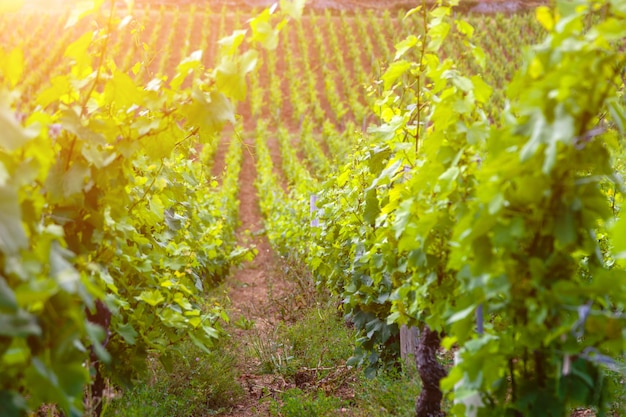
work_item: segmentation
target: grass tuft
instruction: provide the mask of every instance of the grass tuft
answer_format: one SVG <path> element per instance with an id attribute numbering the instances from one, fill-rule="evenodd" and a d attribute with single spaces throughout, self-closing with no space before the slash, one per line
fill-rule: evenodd
<path id="1" fill-rule="evenodd" d="M 185 343 L 182 349 L 182 360 L 177 360 L 172 363 L 172 369 L 168 373 L 157 360 L 151 361 L 151 383 L 138 385 L 123 393 L 121 397 L 112 400 L 107 406 L 104 416 L 122 416 L 126 417 L 141 416 L 166 417 L 181 415 L 181 409 L 185 416 L 204 416 L 219 413 L 232 407 L 243 397 L 244 391 L 236 379 L 235 357 L 224 349 L 217 349 L 209 355 L 190 343 Z"/>

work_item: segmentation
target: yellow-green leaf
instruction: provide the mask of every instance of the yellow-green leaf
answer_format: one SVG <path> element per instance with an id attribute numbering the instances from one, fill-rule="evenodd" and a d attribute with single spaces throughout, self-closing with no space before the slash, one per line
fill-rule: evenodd
<path id="1" fill-rule="evenodd" d="M 471 39 L 474 33 L 474 27 L 470 24 L 464 20 L 456 20 L 455 23 L 458 31 L 463 34 L 467 36 L 468 39 Z"/>
<path id="2" fill-rule="evenodd" d="M 415 35 L 410 35 L 406 38 L 400 42 L 395 45 L 396 52 L 394 60 L 397 60 L 404 55 L 407 51 L 413 47 L 418 44 L 418 39 Z"/>
<path id="3" fill-rule="evenodd" d="M 473 84 L 473 89 L 474 95 L 477 101 L 483 103 L 487 103 L 491 95 L 493 90 L 491 86 L 484 82 L 480 76 L 476 75 L 471 77 L 471 80 Z"/>
<path id="4" fill-rule="evenodd" d="M 300 19 L 302 15 L 306 0 L 280 0 L 280 6 L 283 11 L 289 16 L 295 19 Z"/>
<path id="5" fill-rule="evenodd" d="M 152 306 L 156 306 L 166 300 L 160 291 L 155 289 L 156 290 L 146 290 L 142 292 L 139 296 L 135 297 L 135 299 L 145 302 Z"/>
<path id="6" fill-rule="evenodd" d="M 65 29 L 66 29 L 75 25 L 79 20 L 88 15 L 96 11 L 101 7 L 105 0 L 81 0 L 72 5 L 71 11 L 67 21 L 66 20 Z"/>
<path id="7" fill-rule="evenodd" d="M 260 43 L 264 48 L 272 50 L 276 48 L 278 44 L 278 31 L 273 28 L 270 22 L 271 14 L 270 8 L 266 10 L 253 19 L 250 19 L 249 23 L 252 30 L 252 41 Z"/>
<path id="8" fill-rule="evenodd" d="M 235 30 L 230 36 L 222 38 L 217 42 L 220 46 L 220 52 L 222 55 L 231 56 L 235 54 L 238 48 L 244 40 L 246 32 L 245 30 Z"/>
<path id="9" fill-rule="evenodd" d="M 155 215 L 159 222 L 163 221 L 164 217 L 164 213 L 165 209 L 164 205 L 162 201 L 158 195 L 154 195 L 150 198 L 149 203 L 150 211 Z"/>
<path id="10" fill-rule="evenodd" d="M 391 64 L 381 78 L 384 83 L 384 88 L 387 89 L 391 88 L 397 80 L 399 78 L 402 76 L 411 68 L 412 64 L 404 60 L 396 61 Z"/>
<path id="11" fill-rule="evenodd" d="M 17 191 L 11 188 L 4 187 L 0 187 L 0 252 L 7 254 L 14 254 L 28 245 L 28 241 L 21 221 L 21 211 L 19 203 Z"/>
<path id="12" fill-rule="evenodd" d="M 0 50 L 0 76 L 6 79 L 11 87 L 15 87 L 22 77 L 24 70 L 24 55 L 22 49 L 16 48 L 5 54 L 4 51 Z"/>
<path id="13" fill-rule="evenodd" d="M 539 6 L 535 12 L 537 21 L 548 31 L 552 31 L 554 27 L 554 19 L 551 11 L 549 7 L 545 6 Z"/>

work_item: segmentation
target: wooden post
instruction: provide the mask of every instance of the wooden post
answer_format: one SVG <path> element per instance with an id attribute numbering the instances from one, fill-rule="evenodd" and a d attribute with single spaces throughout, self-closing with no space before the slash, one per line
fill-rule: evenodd
<path id="1" fill-rule="evenodd" d="M 400 329 L 400 339 L 401 357 L 404 363 L 409 367 L 415 366 L 416 355 L 419 337 L 419 329 L 415 327 L 410 328 L 403 324 Z"/>

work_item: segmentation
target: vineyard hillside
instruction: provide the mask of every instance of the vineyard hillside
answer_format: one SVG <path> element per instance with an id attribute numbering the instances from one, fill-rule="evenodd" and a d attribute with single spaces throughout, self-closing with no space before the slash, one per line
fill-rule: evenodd
<path id="1" fill-rule="evenodd" d="M 626 220 L 621 216 L 624 188 L 626 0 L 559 1 L 555 10 L 532 1 L 425 1 L 416 7 L 406 0 L 318 0 L 146 1 L 98 0 L 91 2 L 25 0 L 18 11 L 12 2 L 0 3 L 0 416 L 46 415 L 283 417 L 320 416 L 565 416 L 618 415 L 626 408 L 623 356 L 626 345 Z"/>

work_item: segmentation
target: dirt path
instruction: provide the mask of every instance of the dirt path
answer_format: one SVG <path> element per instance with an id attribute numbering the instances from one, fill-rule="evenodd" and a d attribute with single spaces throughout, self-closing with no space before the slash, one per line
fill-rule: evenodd
<path id="1" fill-rule="evenodd" d="M 230 315 L 233 323 L 241 318 L 254 323 L 254 328 L 247 330 L 234 326 L 231 330 L 233 346 L 241 360 L 239 364 L 240 382 L 246 391 L 246 397 L 229 413 L 221 416 L 234 417 L 246 417 L 267 415 L 267 407 L 259 404 L 261 397 L 284 387 L 285 383 L 280 377 L 259 373 L 260 363 L 241 353 L 253 348 L 249 345 L 268 339 L 281 320 L 280 314 L 276 301 L 281 299 L 293 289 L 293 284 L 285 280 L 275 255 L 266 236 L 263 232 L 264 226 L 263 219 L 259 206 L 259 198 L 254 182 L 256 178 L 254 139 L 244 139 L 239 198 L 240 202 L 239 214 L 241 223 L 237 233 L 240 244 L 254 245 L 258 252 L 254 259 L 232 273 L 226 285 L 231 304 Z M 228 145 L 220 145 L 217 150 L 216 161 L 223 159 L 223 154 L 226 150 Z M 276 141 L 268 141 L 271 153 L 275 155 L 278 151 Z"/>
<path id="2" fill-rule="evenodd" d="M 254 183 L 256 176 L 254 153 L 254 148 L 250 140 L 245 140 L 245 144 L 240 177 L 239 210 L 241 223 L 238 232 L 240 243 L 245 243 L 246 238 L 251 239 L 251 243 L 255 246 L 258 252 L 253 261 L 246 264 L 228 279 L 229 297 L 232 303 L 232 312 L 235 319 L 243 314 L 248 320 L 254 320 L 258 327 L 264 328 L 272 324 L 274 317 L 266 311 L 271 306 L 267 304 L 271 297 L 270 291 L 282 291 L 282 281 L 272 274 L 275 268 L 274 255 L 267 237 L 262 233 L 264 226 L 257 193 Z"/>

